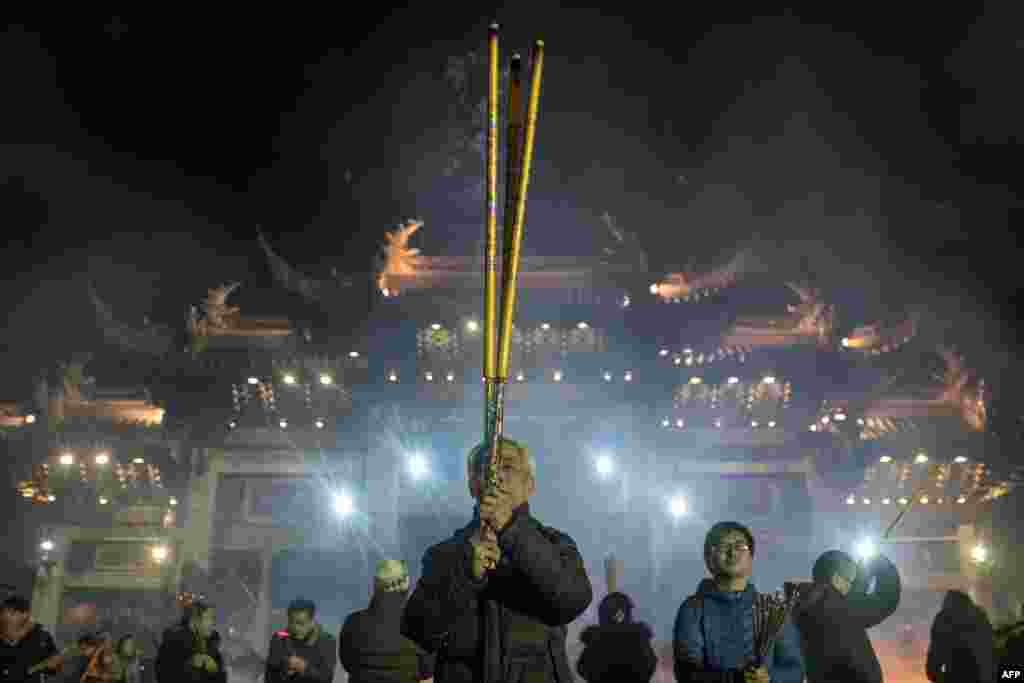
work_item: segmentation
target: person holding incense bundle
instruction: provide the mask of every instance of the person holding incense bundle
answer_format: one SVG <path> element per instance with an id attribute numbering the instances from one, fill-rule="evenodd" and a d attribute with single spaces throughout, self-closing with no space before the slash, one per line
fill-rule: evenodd
<path id="1" fill-rule="evenodd" d="M 814 582 L 802 595 L 794 614 L 806 663 L 809 683 L 881 683 L 883 678 L 880 664 L 866 631 L 890 616 L 898 606 L 902 590 L 899 573 L 893 562 L 878 554 L 861 566 L 849 555 L 839 550 L 830 550 L 821 555 L 815 563 L 812 571 Z M 870 594 L 865 590 L 873 577 L 875 586 Z"/>
<path id="2" fill-rule="evenodd" d="M 483 482 L 489 445 L 483 443 L 471 451 L 467 460 L 468 491 L 477 502 L 472 521 L 449 538 L 425 551 L 420 578 L 403 614 L 401 633 L 435 656 L 435 683 L 501 683 L 508 682 L 563 683 L 573 680 L 566 650 L 566 626 L 584 612 L 592 601 L 593 589 L 575 542 L 568 535 L 538 522 L 530 513 L 528 498 L 536 491 L 536 462 L 524 445 L 504 437 L 500 442 L 502 467 L 500 487 L 494 491 L 485 490 Z"/>
<path id="3" fill-rule="evenodd" d="M 754 537 L 748 528 L 736 522 L 719 522 L 712 527 L 705 539 L 704 554 L 706 565 L 713 578 L 702 580 L 695 594 L 685 599 L 678 612 L 674 629 L 673 650 L 676 682 L 711 681 L 718 683 L 802 683 L 803 665 L 797 632 L 788 616 L 788 602 L 759 594 L 750 580 L 755 546 Z"/>

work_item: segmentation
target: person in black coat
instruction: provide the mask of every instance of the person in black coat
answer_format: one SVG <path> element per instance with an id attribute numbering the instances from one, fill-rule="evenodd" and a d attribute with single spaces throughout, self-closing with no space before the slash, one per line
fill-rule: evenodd
<path id="1" fill-rule="evenodd" d="M 504 683 L 510 681 L 537 683 L 566 683 L 573 680 L 565 644 L 566 626 L 585 611 L 592 599 L 592 587 L 574 540 L 557 530 L 542 525 L 530 515 L 528 500 L 536 488 L 536 464 L 525 448 L 510 439 L 502 439 L 501 486 L 497 492 L 482 495 L 482 484 L 488 448 L 482 444 L 471 451 L 466 465 L 470 494 L 479 501 L 472 521 L 450 538 L 428 549 L 424 556 L 422 574 L 404 610 L 401 632 L 436 657 L 435 683 Z M 483 522 L 498 532 L 491 537 L 482 527 Z"/>
<path id="2" fill-rule="evenodd" d="M 343 666 L 349 674 L 349 683 L 415 683 L 433 678 L 433 657 L 400 633 L 402 613 L 410 587 L 410 577 L 405 563 L 398 560 L 381 560 L 377 564 L 374 580 L 374 593 L 367 609 L 354 612 L 346 619 L 339 636 L 339 655 Z"/>
<path id="3" fill-rule="evenodd" d="M 926 674 L 932 683 L 990 683 L 995 677 L 995 650 L 993 630 L 985 612 L 974 604 L 968 595 L 961 591 L 953 590 L 947 592 L 941 609 L 933 622 L 926 663 Z"/>
<path id="4" fill-rule="evenodd" d="M 647 624 L 633 621 L 633 602 L 626 594 L 615 592 L 605 596 L 598 609 L 599 625 L 586 627 L 579 637 L 585 648 L 577 663 L 577 672 L 588 683 L 648 683 L 655 673 L 658 659 L 652 645 L 653 632 Z"/>
<path id="5" fill-rule="evenodd" d="M 315 621 L 316 608 L 314 602 L 298 599 L 289 604 L 287 611 L 288 628 L 274 634 L 270 643 L 265 673 L 265 683 L 329 683 L 333 681 L 336 664 L 336 652 L 334 638 L 324 630 Z"/>
<path id="6" fill-rule="evenodd" d="M 794 611 L 794 621 L 799 630 L 808 683 L 883 683 L 880 663 L 867 634 L 867 629 L 879 624 L 896 610 L 901 596 L 901 584 L 898 570 L 886 557 L 876 555 L 862 567 L 846 553 L 833 549 L 819 557 L 813 568 L 813 584 L 803 586 L 799 602 Z M 873 576 L 876 584 L 872 594 L 865 590 Z"/>
<path id="7" fill-rule="evenodd" d="M 214 628 L 215 609 L 212 604 L 199 601 L 189 606 L 181 623 L 166 630 L 158 650 L 155 666 L 157 683 L 227 683 L 227 676 L 220 648 L 220 636 Z"/>
<path id="8" fill-rule="evenodd" d="M 8 596 L 0 606 L 0 681 L 7 682 L 38 680 L 41 672 L 53 673 L 59 666 L 58 651 L 51 635 L 39 625 L 31 622 L 30 603 L 20 596 Z"/>

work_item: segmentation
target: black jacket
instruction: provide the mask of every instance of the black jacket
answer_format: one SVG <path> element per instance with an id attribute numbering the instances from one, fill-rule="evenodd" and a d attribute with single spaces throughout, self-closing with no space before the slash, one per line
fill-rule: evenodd
<path id="1" fill-rule="evenodd" d="M 405 608 L 401 632 L 429 652 L 437 654 L 435 681 L 439 683 L 500 683 L 525 681 L 548 683 L 572 683 L 573 677 L 565 647 L 566 625 L 583 613 L 592 600 L 592 588 L 580 555 L 571 538 L 554 529 L 543 526 L 529 515 L 528 505 L 523 505 L 498 537 L 502 560 L 496 570 L 479 582 L 473 581 L 470 568 L 471 552 L 468 540 L 480 523 L 476 519 L 447 540 L 428 549 L 424 557 L 421 577 Z"/>
<path id="2" fill-rule="evenodd" d="M 0 638 L 0 681 L 4 682 L 39 681 L 39 674 L 30 679 L 27 673 L 29 669 L 58 652 L 51 635 L 37 623 L 22 639 L 12 644 Z"/>
<path id="3" fill-rule="evenodd" d="M 967 609 L 943 609 L 936 617 L 932 626 L 926 665 L 928 679 L 936 683 L 989 683 L 995 679 L 995 659 L 993 630 L 987 618 L 979 608 L 971 604 Z"/>
<path id="4" fill-rule="evenodd" d="M 901 584 L 897 568 L 887 559 L 878 555 L 858 579 L 849 594 L 845 597 L 829 584 L 812 584 L 803 587 L 804 593 L 794 612 L 794 620 L 800 635 L 808 683 L 883 683 L 881 667 L 867 634 L 867 629 L 879 624 L 897 609 L 901 593 Z M 870 594 L 864 592 L 864 587 L 872 574 L 876 577 L 876 589 Z"/>
<path id="5" fill-rule="evenodd" d="M 298 640 L 290 636 L 287 630 L 278 631 L 271 638 L 266 666 L 265 683 L 329 683 L 333 681 L 336 664 L 336 654 L 334 638 L 317 625 L 314 632 L 304 640 Z M 291 676 L 287 674 L 287 660 L 291 655 L 306 660 L 306 669 L 304 674 Z"/>
<path id="6" fill-rule="evenodd" d="M 349 683 L 415 683 L 433 676 L 433 657 L 400 632 L 402 614 L 407 595 L 406 591 L 396 592 L 376 592 L 367 609 L 354 612 L 346 619 L 339 636 L 339 655 L 343 666 L 349 674 Z"/>
<path id="7" fill-rule="evenodd" d="M 191 659 L 197 652 L 194 646 L 192 631 L 188 625 L 180 624 L 165 631 L 159 647 L 155 664 L 155 670 L 158 683 L 228 683 L 222 655 L 220 651 L 220 637 L 216 630 L 212 632 L 207 642 L 207 653 L 217 664 L 217 672 L 212 673 L 192 666 Z"/>
<path id="8" fill-rule="evenodd" d="M 586 627 L 579 637 L 585 648 L 577 662 L 576 671 L 589 683 L 649 683 L 657 668 L 657 658 L 651 643 L 653 632 L 646 623 L 611 624 Z"/>

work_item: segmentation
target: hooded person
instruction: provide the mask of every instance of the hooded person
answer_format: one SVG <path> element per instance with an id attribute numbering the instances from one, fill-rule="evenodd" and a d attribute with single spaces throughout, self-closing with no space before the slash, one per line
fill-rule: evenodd
<path id="1" fill-rule="evenodd" d="M 878 625 L 895 611 L 900 601 L 901 587 L 898 569 L 886 558 L 878 554 L 861 566 L 850 555 L 838 550 L 830 550 L 820 556 L 813 566 L 813 584 L 804 587 L 793 615 L 800 635 L 809 683 L 881 683 L 883 679 L 880 664 L 867 633 L 867 629 Z M 874 578 L 875 589 L 869 594 L 865 589 Z"/>
<path id="2" fill-rule="evenodd" d="M 158 683 L 227 683 L 227 674 L 220 649 L 221 637 L 214 628 L 216 611 L 212 604 L 202 601 L 191 603 L 185 610 L 183 618 L 177 625 L 165 630 L 158 650 L 154 667 Z"/>
<path id="3" fill-rule="evenodd" d="M 633 621 L 634 603 L 625 593 L 615 592 L 604 597 L 598 608 L 599 625 L 585 628 L 579 637 L 585 647 L 577 663 L 576 671 L 588 683 L 646 683 L 652 679 L 657 667 L 657 657 L 652 646 L 653 631 L 646 623 Z"/>
<path id="4" fill-rule="evenodd" d="M 415 683 L 433 678 L 433 658 L 412 641 L 402 635 L 400 630 L 402 613 L 410 589 L 410 579 L 406 563 L 399 560 L 386 559 L 377 562 L 373 585 L 373 594 L 368 608 L 353 613 L 347 618 L 339 634 L 339 654 L 342 665 L 349 675 L 349 683 Z"/>
<path id="5" fill-rule="evenodd" d="M 467 475 L 470 494 L 477 502 L 472 520 L 447 539 L 429 548 L 424 555 L 421 576 L 403 614 L 402 633 L 436 656 L 436 683 L 504 683 L 508 681 L 529 681 L 533 683 L 565 683 L 574 680 L 566 649 L 566 626 L 584 612 L 593 598 L 592 587 L 576 543 L 563 532 L 543 525 L 531 515 L 528 500 L 536 489 L 537 463 L 523 445 L 504 437 L 499 444 L 501 459 L 500 486 L 494 492 L 484 487 L 488 449 L 484 443 L 475 448 L 467 456 Z"/>
<path id="6" fill-rule="evenodd" d="M 736 522 L 721 522 L 714 525 L 705 538 L 704 551 L 705 563 L 713 578 L 702 580 L 695 594 L 688 597 L 679 608 L 674 628 L 673 653 L 675 676 L 678 683 L 697 681 L 713 681 L 717 683 L 802 683 L 803 668 L 798 635 L 791 621 L 787 619 L 764 662 L 758 662 L 755 650 L 754 608 L 757 591 L 750 579 L 755 546 L 754 537 L 748 528 Z"/>
<path id="7" fill-rule="evenodd" d="M 945 596 L 942 608 L 933 621 L 926 663 L 926 674 L 932 683 L 988 683 L 995 678 L 995 648 L 993 630 L 986 613 L 973 603 L 968 595 L 959 590 L 950 590 Z"/>
<path id="8" fill-rule="evenodd" d="M 330 683 L 334 677 L 336 659 L 334 638 L 315 621 L 316 607 L 314 602 L 300 598 L 292 601 L 287 608 L 288 625 L 286 629 L 274 633 L 270 642 L 264 680 L 268 683 Z"/>

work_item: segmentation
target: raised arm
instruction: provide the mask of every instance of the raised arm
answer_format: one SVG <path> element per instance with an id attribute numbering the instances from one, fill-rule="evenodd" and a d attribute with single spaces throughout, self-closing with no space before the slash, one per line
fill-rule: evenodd
<path id="1" fill-rule="evenodd" d="M 569 536 L 553 530 L 542 531 L 524 515 L 516 517 L 499 535 L 498 539 L 502 554 L 511 564 L 528 577 L 538 591 L 541 601 L 540 608 L 549 626 L 563 626 L 569 624 L 586 610 L 593 598 L 592 587 L 580 554 L 574 542 Z"/>

